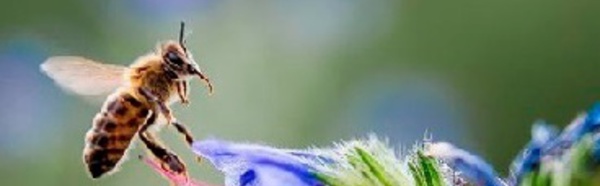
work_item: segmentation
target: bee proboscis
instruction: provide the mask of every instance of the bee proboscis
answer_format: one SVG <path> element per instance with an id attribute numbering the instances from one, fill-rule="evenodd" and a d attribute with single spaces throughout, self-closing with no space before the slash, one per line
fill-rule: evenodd
<path id="1" fill-rule="evenodd" d="M 92 178 L 98 178 L 114 170 L 123 160 L 133 138 L 137 135 L 151 153 L 162 163 L 163 167 L 177 173 L 186 173 L 186 167 L 176 154 L 159 144 L 153 135 L 148 129 L 157 122 L 157 117 L 164 117 L 169 125 L 173 126 L 184 135 L 186 142 L 190 145 L 194 139 L 186 127 L 175 119 L 169 106 L 176 101 L 187 104 L 189 92 L 188 88 L 190 79 L 196 76 L 206 83 L 210 94 L 213 90 L 212 85 L 207 77 L 201 70 L 184 44 L 184 24 L 182 21 L 178 41 L 167 41 L 160 44 L 155 51 L 140 57 L 128 67 L 100 63 L 82 57 L 68 56 L 51 57 L 41 65 L 41 69 L 60 86 L 69 91 L 86 96 L 94 96 L 110 94 L 105 100 L 100 112 L 96 114 L 93 120 L 91 129 L 85 135 L 85 145 L 83 153 L 83 159 Z"/>

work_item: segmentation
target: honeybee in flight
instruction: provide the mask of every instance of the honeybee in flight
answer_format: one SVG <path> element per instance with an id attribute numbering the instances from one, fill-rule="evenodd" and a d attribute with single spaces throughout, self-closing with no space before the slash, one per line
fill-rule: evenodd
<path id="1" fill-rule="evenodd" d="M 98 178 L 114 170 L 123 160 L 133 138 L 137 134 L 141 140 L 149 150 L 161 163 L 164 168 L 177 173 L 186 174 L 186 166 L 178 156 L 158 143 L 153 135 L 148 129 L 156 123 L 158 117 L 164 117 L 169 124 L 175 127 L 179 133 L 183 134 L 187 143 L 191 145 L 193 138 L 187 128 L 173 116 L 169 105 L 179 100 L 183 105 L 188 103 L 188 89 L 190 78 L 197 76 L 206 83 L 210 95 L 213 89 L 209 79 L 205 76 L 184 45 L 184 25 L 182 21 L 178 41 L 167 41 L 160 44 L 155 51 L 140 57 L 128 67 L 104 64 L 80 57 L 70 56 L 61 56 L 48 58 L 41 66 L 41 70 L 54 80 L 58 85 L 69 91 L 86 96 L 96 96 L 111 93 L 106 99 L 100 112 L 96 114 L 93 120 L 91 129 L 85 134 L 85 146 L 83 152 L 83 159 L 92 178 Z"/>

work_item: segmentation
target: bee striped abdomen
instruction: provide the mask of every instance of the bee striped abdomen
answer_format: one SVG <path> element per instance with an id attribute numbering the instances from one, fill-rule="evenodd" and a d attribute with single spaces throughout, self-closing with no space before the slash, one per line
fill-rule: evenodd
<path id="1" fill-rule="evenodd" d="M 84 154 L 84 160 L 92 177 L 97 178 L 114 169 L 121 160 L 129 146 L 132 139 L 136 134 L 140 126 L 144 124 L 149 113 L 142 103 L 127 93 L 123 92 L 115 95 L 109 96 L 100 113 L 97 113 L 94 118 L 92 128 L 87 132 L 86 136 Z"/>

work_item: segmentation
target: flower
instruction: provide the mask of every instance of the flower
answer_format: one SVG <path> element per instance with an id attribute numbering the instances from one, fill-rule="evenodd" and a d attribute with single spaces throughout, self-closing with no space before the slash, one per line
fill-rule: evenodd
<path id="1" fill-rule="evenodd" d="M 515 159 L 511 165 L 511 181 L 514 183 L 520 183 L 523 175 L 526 173 L 537 170 L 539 168 L 541 159 L 543 154 L 543 148 L 547 146 L 551 141 L 555 139 L 558 133 L 558 129 L 543 122 L 539 120 L 532 128 L 532 139 L 530 143 L 523 149 Z"/>
<path id="2" fill-rule="evenodd" d="M 569 148 L 575 143 L 579 141 L 585 135 L 596 131 L 600 126 L 600 103 L 596 103 L 588 112 L 587 114 L 583 114 L 578 117 L 568 125 L 556 140 L 553 140 L 551 144 L 547 145 L 544 150 L 546 154 L 563 154 L 564 150 Z"/>
<path id="3" fill-rule="evenodd" d="M 418 163 L 411 166 L 420 170 L 407 170 L 409 162 L 405 160 L 386 144 L 374 136 L 367 139 L 347 141 L 343 141 L 331 147 L 325 148 L 312 148 L 304 150 L 280 149 L 252 144 L 243 144 L 214 140 L 197 141 L 193 145 L 194 152 L 210 161 L 216 168 L 225 173 L 225 183 L 229 186 L 271 186 L 275 185 L 298 186 L 313 186 L 317 185 L 346 186 L 379 185 L 383 186 L 412 185 L 430 183 L 437 185 L 444 185 L 445 181 L 441 176 L 435 160 L 420 156 L 411 159 Z M 411 171 L 418 175 L 411 176 Z"/>
<path id="4" fill-rule="evenodd" d="M 593 138 L 593 142 L 591 150 L 591 156 L 593 157 L 593 161 L 596 165 L 600 165 L 600 135 L 594 135 Z"/>
<path id="5" fill-rule="evenodd" d="M 511 185 L 562 185 L 590 183 L 593 178 L 591 176 L 599 162 L 600 150 L 600 144 L 597 133 L 600 126 L 600 104 L 597 104 L 585 114 L 582 114 L 570 123 L 560 134 L 556 128 L 543 124 L 535 124 L 532 130 L 532 140 L 513 162 L 511 170 Z"/>
<path id="6" fill-rule="evenodd" d="M 280 150 L 264 146 L 248 144 L 235 144 L 223 141 L 215 140 L 206 140 L 193 143 L 193 151 L 197 154 L 209 160 L 216 168 L 225 173 L 225 182 L 227 186 L 278 186 L 282 185 L 295 186 L 312 186 L 323 185 L 314 172 L 314 169 L 303 161 L 303 156 L 309 156 L 305 153 L 300 153 L 292 151 Z"/>
<path id="7" fill-rule="evenodd" d="M 454 185 L 509 186 L 522 185 L 592 185 L 600 179 L 600 174 L 596 173 L 600 165 L 600 103 L 586 113 L 577 118 L 562 132 L 556 128 L 543 122 L 536 122 L 531 129 L 532 139 L 516 157 L 511 165 L 510 176 L 506 179 L 500 178 L 494 169 L 480 157 L 445 142 L 431 142 L 430 138 L 417 145 L 407 154 L 398 153 L 388 145 L 386 140 L 381 140 L 372 134 L 369 138 L 339 142 L 330 147 L 299 150 L 291 149 L 279 149 L 262 145 L 243 143 L 235 143 L 212 139 L 194 142 L 192 151 L 208 160 L 219 170 L 225 173 L 225 185 L 230 186 L 362 186 L 399 186 L 430 185 L 437 186 Z M 161 168 L 156 162 L 146 160 L 153 168 L 178 185 L 201 185 L 197 183 L 190 184 L 186 176 L 174 174 Z"/>
<path id="8" fill-rule="evenodd" d="M 446 142 L 438 142 L 430 145 L 426 151 L 426 155 L 432 156 L 440 159 L 449 164 L 454 169 L 461 172 L 464 176 L 466 178 L 478 185 L 493 186 L 501 186 L 505 185 L 497 175 L 491 166 L 479 157 L 461 149 L 459 149 L 450 144 Z"/>

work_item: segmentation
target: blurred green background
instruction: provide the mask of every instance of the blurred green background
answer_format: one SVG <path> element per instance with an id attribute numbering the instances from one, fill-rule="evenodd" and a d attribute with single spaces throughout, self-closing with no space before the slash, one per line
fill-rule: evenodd
<path id="1" fill-rule="evenodd" d="M 395 146 L 406 148 L 422 138 L 426 131 L 432 133 L 435 140 L 449 141 L 483 156 L 505 174 L 512 158 L 528 140 L 530 124 L 539 118 L 561 127 L 600 98 L 600 0 L 488 0 L 468 1 L 417 0 L 377 1 L 350 0 L 304 1 L 131 0 L 84 1 L 78 0 L 36 1 L 32 0 L 4 0 L 0 7 L 0 115 L 0 185 L 164 185 L 168 184 L 135 157 L 145 153 L 140 143 L 136 142 L 128 160 L 116 174 L 97 181 L 89 179 L 82 162 L 83 137 L 100 106 L 63 92 L 39 71 L 39 64 L 52 55 L 78 55 L 109 63 L 127 65 L 137 57 L 153 50 L 157 42 L 177 38 L 179 22 L 184 19 L 192 32 L 188 38 L 188 47 L 216 87 L 216 95 L 209 97 L 199 81 L 193 82 L 190 107 L 174 106 L 176 116 L 190 127 L 198 139 L 213 137 L 227 140 L 257 142 L 283 147 L 296 148 L 329 145 L 333 141 L 364 136 L 371 132 L 388 137 Z M 196 178 L 218 184 L 223 180 L 208 164 L 196 165 L 191 153 L 171 127 L 160 131 L 165 143 L 184 158 Z"/>

